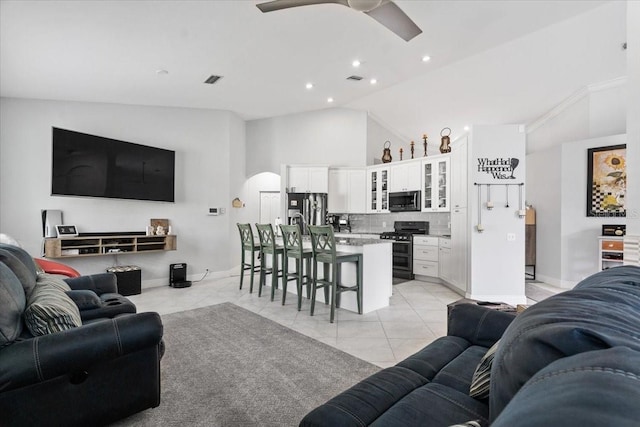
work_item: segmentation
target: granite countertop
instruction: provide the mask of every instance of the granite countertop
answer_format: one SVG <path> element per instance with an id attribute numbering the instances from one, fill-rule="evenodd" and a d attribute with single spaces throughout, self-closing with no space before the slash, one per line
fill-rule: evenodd
<path id="1" fill-rule="evenodd" d="M 342 245 L 353 246 L 360 246 L 372 244 L 392 243 L 388 240 L 378 239 L 366 238 L 336 237 L 336 245 L 338 246 Z"/>

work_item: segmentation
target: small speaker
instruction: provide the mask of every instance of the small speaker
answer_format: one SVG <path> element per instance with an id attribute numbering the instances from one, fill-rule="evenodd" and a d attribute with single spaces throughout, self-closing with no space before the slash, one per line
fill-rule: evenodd
<path id="1" fill-rule="evenodd" d="M 181 288 L 190 287 L 192 283 L 186 280 L 187 274 L 187 263 L 176 263 L 174 264 L 170 264 L 169 281 L 169 286 L 176 288 Z"/>

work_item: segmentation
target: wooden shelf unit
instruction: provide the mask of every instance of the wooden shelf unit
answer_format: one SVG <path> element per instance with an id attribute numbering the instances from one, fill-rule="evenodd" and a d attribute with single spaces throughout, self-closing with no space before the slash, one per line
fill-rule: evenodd
<path id="1" fill-rule="evenodd" d="M 608 236 L 603 236 L 598 238 L 599 240 L 599 258 L 598 267 L 600 271 L 613 267 L 623 265 L 624 259 L 623 260 L 624 243 L 623 241 L 624 237 Z"/>
<path id="2" fill-rule="evenodd" d="M 58 258 L 75 257 L 96 256 L 163 251 L 177 250 L 177 235 L 156 236 L 136 235 L 124 235 L 92 236 L 66 237 L 60 238 L 49 238 L 45 239 L 44 256 L 48 258 Z"/>

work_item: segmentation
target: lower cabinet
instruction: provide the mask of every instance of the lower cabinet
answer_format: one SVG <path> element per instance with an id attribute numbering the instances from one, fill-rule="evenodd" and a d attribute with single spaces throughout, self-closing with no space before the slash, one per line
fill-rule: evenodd
<path id="1" fill-rule="evenodd" d="M 439 277 L 444 280 L 450 283 L 454 280 L 452 276 L 453 271 L 451 249 L 451 239 L 443 238 L 439 238 Z"/>
<path id="2" fill-rule="evenodd" d="M 439 256 L 438 237 L 424 236 L 414 236 L 413 241 L 413 274 L 418 275 L 435 277 L 439 277 Z"/>

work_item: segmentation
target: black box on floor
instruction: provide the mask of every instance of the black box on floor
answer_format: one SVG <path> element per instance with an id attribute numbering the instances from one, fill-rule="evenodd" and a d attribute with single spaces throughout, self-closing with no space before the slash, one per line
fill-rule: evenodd
<path id="1" fill-rule="evenodd" d="M 187 263 L 176 263 L 174 264 L 170 264 L 169 279 L 169 286 L 176 288 L 183 288 L 191 286 L 191 281 L 186 280 L 187 274 Z"/>
<path id="2" fill-rule="evenodd" d="M 118 293 L 125 296 L 141 294 L 141 268 L 137 266 L 115 266 L 107 269 L 107 272 L 114 273 L 117 278 Z"/>

